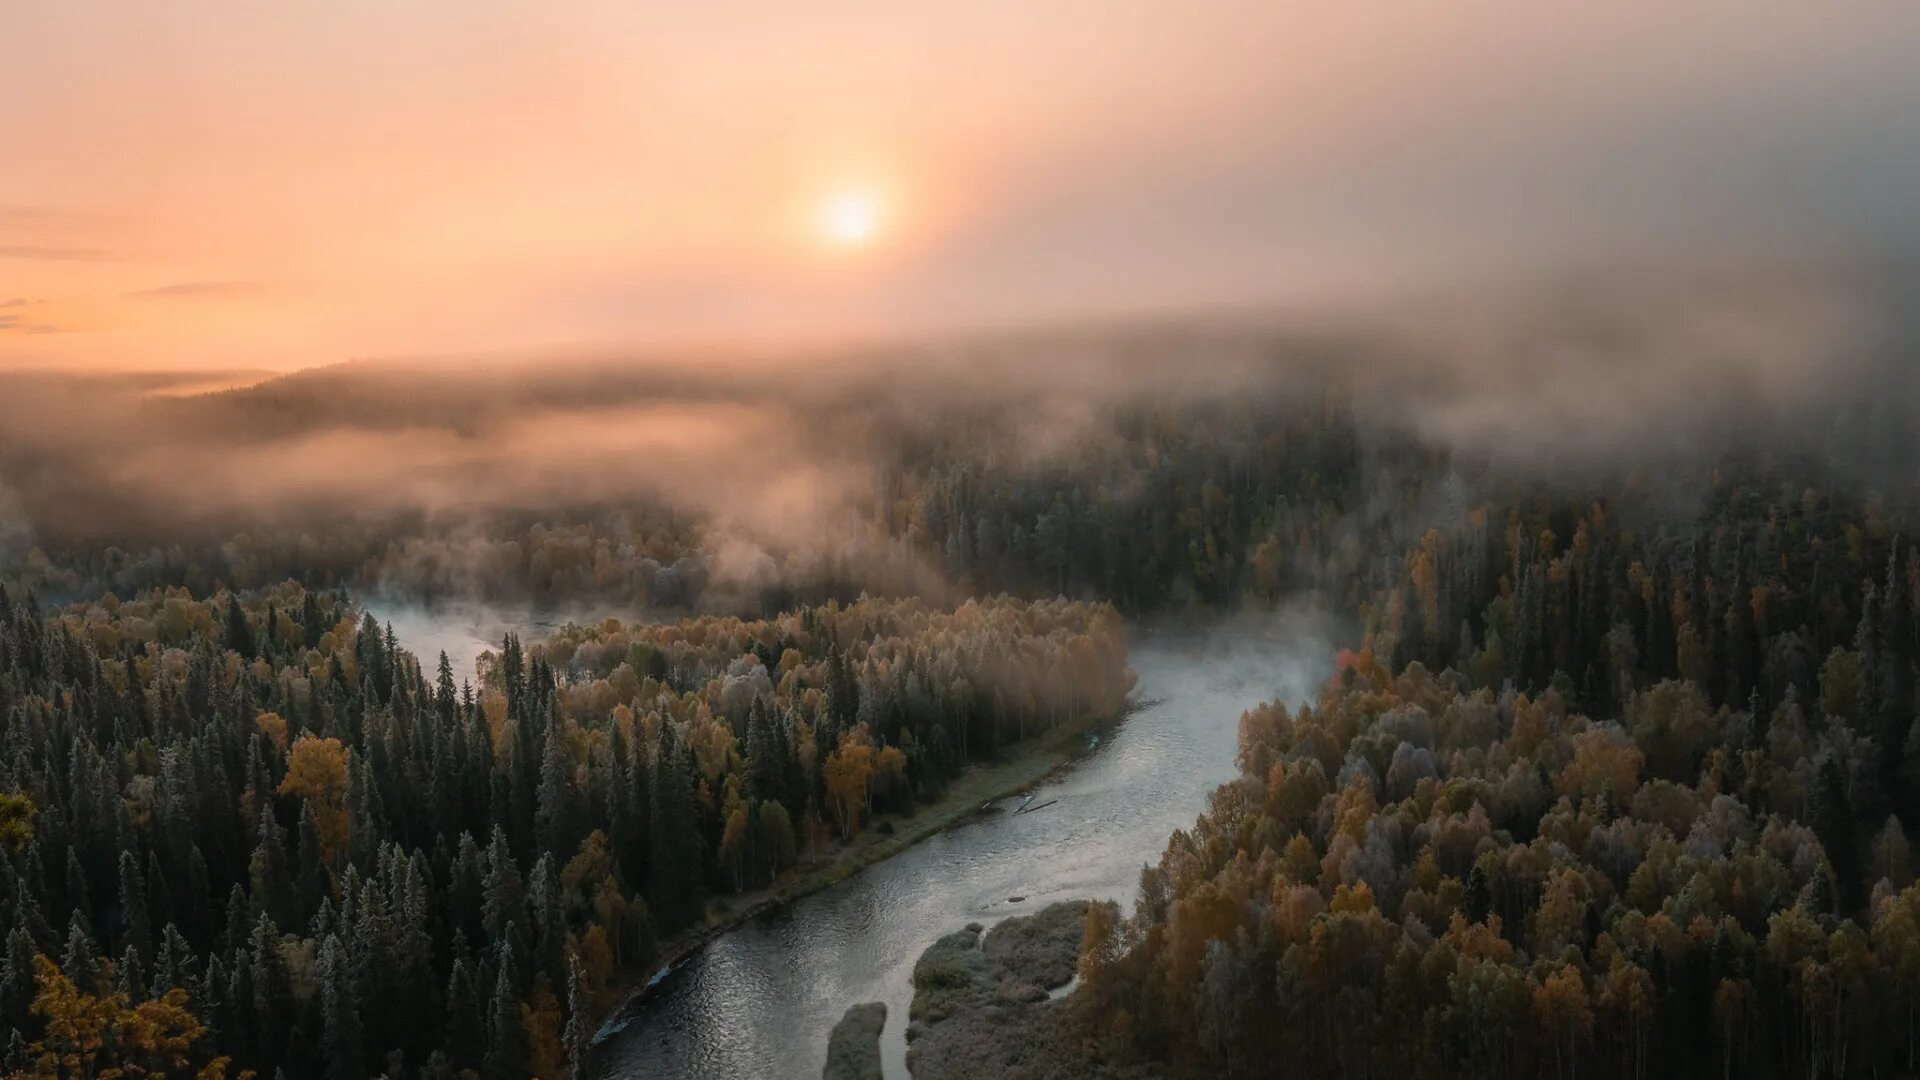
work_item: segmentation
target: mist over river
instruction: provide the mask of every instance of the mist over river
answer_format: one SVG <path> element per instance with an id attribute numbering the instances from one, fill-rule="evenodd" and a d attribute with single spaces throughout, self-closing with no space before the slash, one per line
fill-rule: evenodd
<path id="1" fill-rule="evenodd" d="M 881 1048 L 888 1078 L 904 1078 L 909 976 L 921 950 L 941 935 L 971 922 L 989 923 L 1069 898 L 1114 898 L 1130 909 L 1142 864 L 1157 858 L 1172 830 L 1190 825 L 1214 787 L 1233 776 L 1238 717 L 1263 699 L 1297 702 L 1309 697 L 1330 669 L 1333 647 L 1308 619 L 1274 618 L 1228 622 L 1206 632 L 1136 629 L 1129 637 L 1130 661 L 1140 680 L 1135 694 L 1144 704 L 1085 755 L 1039 787 L 1033 805 L 1054 804 L 1016 817 L 1018 797 L 824 890 L 723 934 L 661 978 L 651 993 L 611 1017 L 594 1052 L 591 1073 L 597 1080 L 675 1078 L 815 1078 L 822 1069 L 828 1032 L 848 1005 L 884 1000 L 889 1010 Z M 375 605 L 373 609 L 430 671 L 439 650 L 447 650 L 457 679 L 472 676 L 473 659 L 510 628 L 533 640 L 566 620 L 533 613 Z"/>
<path id="2" fill-rule="evenodd" d="M 585 624 L 610 616 L 632 618 L 633 613 L 511 606 L 491 606 L 459 603 L 425 605 L 373 599 L 365 605 L 377 622 L 391 626 L 400 645 L 416 656 L 429 683 L 434 679 L 438 655 L 446 652 L 456 685 L 465 680 L 477 684 L 476 662 L 481 653 L 500 650 L 505 635 L 511 631 L 528 643 L 544 638 L 570 622 Z"/>

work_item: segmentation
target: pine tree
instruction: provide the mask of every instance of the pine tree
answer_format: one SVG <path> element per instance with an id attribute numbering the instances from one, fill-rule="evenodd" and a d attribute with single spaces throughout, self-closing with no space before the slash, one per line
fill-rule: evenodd
<path id="1" fill-rule="evenodd" d="M 858 685 L 846 661 L 845 656 L 836 643 L 830 647 L 826 688 L 826 723 L 822 728 L 827 742 L 837 744 L 839 733 L 852 727 L 856 721 L 860 696 Z"/>
<path id="2" fill-rule="evenodd" d="M 123 850 L 119 861 L 119 887 L 118 891 L 119 917 L 122 928 L 120 940 L 126 948 L 137 951 L 141 955 L 151 955 L 152 941 L 148 913 L 147 891 L 138 867 L 138 862 L 132 852 Z"/>
<path id="3" fill-rule="evenodd" d="M 329 877 L 324 861 L 324 848 L 310 804 L 303 802 L 298 828 L 297 871 L 293 889 L 294 915 L 303 915 L 314 910 L 329 893 Z"/>
<path id="4" fill-rule="evenodd" d="M 649 905 L 663 929 L 672 930 L 684 925 L 694 914 L 691 902 L 697 891 L 701 869 L 695 844 L 697 838 L 689 776 L 680 759 L 679 747 L 669 730 L 663 730 L 656 754 L 651 785 L 651 841 L 648 865 L 647 892 Z"/>
<path id="5" fill-rule="evenodd" d="M 226 611 L 225 647 L 251 661 L 256 655 L 256 643 L 250 623 L 235 594 L 229 592 Z"/>
<path id="6" fill-rule="evenodd" d="M 148 850 L 145 879 L 146 893 L 146 907 L 149 927 L 156 925 L 165 926 L 172 925 L 176 912 L 167 874 L 163 868 L 157 850 Z M 198 902 L 204 903 L 204 893 Z"/>
<path id="7" fill-rule="evenodd" d="M 434 700 L 436 717 L 443 732 L 453 727 L 455 723 L 457 702 L 453 675 L 449 659 L 445 651 L 440 651 L 438 660 Z"/>
<path id="8" fill-rule="evenodd" d="M 173 988 L 187 989 L 194 998 L 199 998 L 199 966 L 193 949 L 174 924 L 169 923 L 163 931 L 157 948 L 150 988 L 154 994 L 161 995 Z"/>
<path id="9" fill-rule="evenodd" d="M 592 1031 L 588 1005 L 584 997 L 581 973 L 577 956 L 568 956 L 567 992 L 568 1019 L 564 1035 L 569 1076 L 577 1080 L 585 1080 L 588 1055 L 591 1045 Z"/>
<path id="10" fill-rule="evenodd" d="M 100 953 L 80 912 L 75 910 L 70 920 L 60 967 L 63 975 L 85 993 L 99 993 L 103 988 L 100 984 Z"/>
<path id="11" fill-rule="evenodd" d="M 323 1044 L 326 1061 L 326 1075 L 333 1080 L 358 1080 L 367 1074 L 362 1066 L 362 1034 L 355 986 L 346 952 L 337 935 L 330 934 L 321 942 L 316 969 L 317 994 L 322 1018 Z"/>
<path id="12" fill-rule="evenodd" d="M 378 785 L 373 772 L 369 754 L 354 754 L 349 759 L 347 771 L 348 852 L 350 861 L 364 872 L 373 865 L 382 838 L 390 835 Z"/>
<path id="13" fill-rule="evenodd" d="M 281 1060 L 291 1027 L 291 985 L 285 962 L 280 949 L 280 933 L 269 913 L 262 912 L 254 924 L 248 943 L 248 968 L 251 975 L 252 1030 L 255 1034 L 259 1061 L 268 1062 Z"/>
<path id="14" fill-rule="evenodd" d="M 311 649 L 316 647 L 325 631 L 330 628 L 325 625 L 314 594 L 312 590 L 303 590 L 300 622 L 304 635 L 304 643 L 307 648 Z"/>
<path id="15" fill-rule="evenodd" d="M 647 880 L 651 853 L 652 789 L 649 764 L 637 741 L 629 741 L 616 724 L 610 742 L 610 816 L 612 849 L 622 882 L 636 893 Z"/>
<path id="16" fill-rule="evenodd" d="M 779 737 L 767 715 L 763 700 L 756 696 L 749 711 L 747 749 L 748 794 L 755 800 L 786 802 L 787 794 L 785 787 L 786 769 L 784 741 Z"/>
<path id="17" fill-rule="evenodd" d="M 485 1022 L 487 1015 L 484 1003 L 476 985 L 477 975 L 469 965 L 469 958 L 460 954 L 465 950 L 463 941 L 453 960 L 446 992 L 447 1008 L 446 1046 L 451 1066 L 462 1068 L 479 1064 L 481 1050 L 487 1043 Z"/>
<path id="18" fill-rule="evenodd" d="M 560 875 L 551 854 L 542 853 L 529 876 L 527 892 L 533 933 L 533 968 L 548 979 L 550 985 L 559 983 L 564 976 L 567 926 L 561 891 Z"/>
<path id="19" fill-rule="evenodd" d="M 274 817 L 271 799 L 263 797 L 258 814 L 255 846 L 249 865 L 252 904 L 256 910 L 272 915 L 276 923 L 284 919 L 295 926 L 299 921 L 293 907 L 293 877 L 287 865 L 284 832 Z"/>
<path id="20" fill-rule="evenodd" d="M 524 687 L 524 661 L 520 642 L 516 635 L 509 633 L 504 637 L 501 656 L 502 687 L 506 697 L 508 718 L 520 717 Z"/>
<path id="21" fill-rule="evenodd" d="M 1861 863 L 1853 809 L 1847 796 L 1844 779 L 1839 766 L 1830 756 L 1821 762 L 1809 807 L 1809 814 L 1814 831 L 1827 855 L 1835 880 L 1837 912 L 1845 913 L 1853 911 L 1860 901 Z"/>
<path id="22" fill-rule="evenodd" d="M 544 743 L 537 797 L 536 825 L 540 850 L 561 859 L 570 858 L 577 846 L 577 818 L 573 763 L 557 714 L 550 719 Z"/>
<path id="23" fill-rule="evenodd" d="M 483 1062 L 482 1077 L 486 1080 L 524 1080 L 526 1074 L 526 1041 L 521 1012 L 521 1002 L 515 991 L 513 976 L 515 966 L 512 943 L 504 941 L 499 948 L 498 972 L 488 1013 L 487 1051 Z"/>
<path id="24" fill-rule="evenodd" d="M 137 1002 L 146 1000 L 148 983 L 141 952 L 130 942 L 126 947 L 116 969 L 118 978 L 117 989 L 128 1001 Z"/>
<path id="25" fill-rule="evenodd" d="M 0 956 L 0 1028 L 18 1031 L 24 1030 L 29 1022 L 31 1005 L 36 993 L 33 961 L 40 953 L 25 926 L 16 925 L 5 935 L 4 956 Z"/>
<path id="26" fill-rule="evenodd" d="M 487 853 L 483 889 L 483 924 L 489 940 L 498 943 L 504 939 L 510 925 L 525 924 L 525 893 L 517 865 L 507 843 L 504 831 L 496 825 Z"/>
<path id="27" fill-rule="evenodd" d="M 88 877 L 81 863 L 77 850 L 68 847 L 65 869 L 65 883 L 67 904 L 75 913 L 86 913 L 90 918 L 95 909 L 91 896 L 91 890 Z"/>

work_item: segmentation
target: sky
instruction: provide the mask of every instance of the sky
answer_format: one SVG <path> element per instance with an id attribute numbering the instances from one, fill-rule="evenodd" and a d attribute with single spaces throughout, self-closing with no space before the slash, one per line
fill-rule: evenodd
<path id="1" fill-rule="evenodd" d="M 374 356 L 462 356 L 582 345 L 815 342 L 1227 305 L 1314 303 L 1373 290 L 1593 261 L 1904 255 L 1920 244 L 1920 5 L 1904 0 L 1561 4 L 1500 0 L 903 2 L 473 3 L 469 0 L 286 0 L 276 3 L 6 0 L 0 27 L 0 367 L 284 370 Z"/>

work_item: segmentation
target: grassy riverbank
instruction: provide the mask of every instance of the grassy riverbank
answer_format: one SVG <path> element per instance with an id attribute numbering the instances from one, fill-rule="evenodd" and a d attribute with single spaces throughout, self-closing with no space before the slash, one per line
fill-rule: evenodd
<path id="1" fill-rule="evenodd" d="M 978 813 L 986 803 L 1028 790 L 1087 750 L 1087 736 L 1110 725 L 1117 717 L 1088 717 L 1068 723 L 1006 750 L 1003 760 L 972 765 L 955 778 L 938 798 L 918 805 L 911 814 L 879 814 L 853 840 L 834 844 L 794 865 L 767 888 L 710 900 L 702 923 L 667 940 L 651 963 L 616 974 L 607 994 L 607 1005 L 596 1019 L 596 1028 L 626 1008 L 660 971 L 692 955 L 713 938 L 758 915 L 793 902 L 844 879 Z"/>

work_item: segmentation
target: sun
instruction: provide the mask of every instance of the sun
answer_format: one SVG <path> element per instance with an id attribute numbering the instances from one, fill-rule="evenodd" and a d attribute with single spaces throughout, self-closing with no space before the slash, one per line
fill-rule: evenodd
<path id="1" fill-rule="evenodd" d="M 817 213 L 817 226 L 823 239 L 832 246 L 842 248 L 856 248 L 868 245 L 877 237 L 884 222 L 883 206 L 877 195 L 867 190 L 849 189 L 833 193 L 820 204 Z"/>

